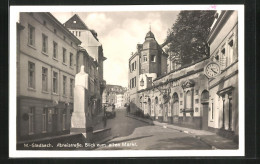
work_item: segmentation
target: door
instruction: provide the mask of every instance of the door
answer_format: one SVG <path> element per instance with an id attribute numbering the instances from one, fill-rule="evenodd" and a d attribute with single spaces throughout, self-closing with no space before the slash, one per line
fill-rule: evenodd
<path id="1" fill-rule="evenodd" d="M 52 131 L 53 133 L 57 133 L 58 131 L 58 109 L 56 108 L 55 107 L 54 112 L 52 116 Z"/>
<path id="2" fill-rule="evenodd" d="M 208 130 L 208 103 L 204 103 L 202 104 L 203 106 L 203 110 L 202 125 L 202 129 L 204 130 Z"/>

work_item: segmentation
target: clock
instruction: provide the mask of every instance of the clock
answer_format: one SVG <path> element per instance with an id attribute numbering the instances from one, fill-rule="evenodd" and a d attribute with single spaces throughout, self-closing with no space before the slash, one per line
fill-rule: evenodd
<path id="1" fill-rule="evenodd" d="M 211 62 L 209 63 L 205 66 L 204 71 L 205 75 L 209 78 L 211 78 L 215 77 L 220 74 L 220 67 L 218 63 L 215 62 Z"/>

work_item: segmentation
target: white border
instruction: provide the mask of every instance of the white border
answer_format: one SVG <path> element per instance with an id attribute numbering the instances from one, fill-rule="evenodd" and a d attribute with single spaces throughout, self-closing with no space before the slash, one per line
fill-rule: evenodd
<path id="1" fill-rule="evenodd" d="M 133 6 L 126 5 L 122 6 L 10 6 L 10 20 L 9 25 L 10 29 L 9 33 L 10 38 L 9 57 L 9 96 L 9 157 L 13 158 L 28 157 L 63 157 L 67 158 L 74 157 L 180 157 L 187 156 L 191 157 L 198 156 L 244 156 L 245 152 L 244 115 L 245 115 L 244 111 L 244 5 L 143 5 Z M 38 151 L 16 150 L 16 78 L 16 24 L 19 12 L 71 12 L 75 11 L 80 12 L 97 12 L 130 11 L 172 11 L 175 10 L 238 10 L 238 31 L 239 73 L 239 150 L 123 150 L 89 151 Z"/>

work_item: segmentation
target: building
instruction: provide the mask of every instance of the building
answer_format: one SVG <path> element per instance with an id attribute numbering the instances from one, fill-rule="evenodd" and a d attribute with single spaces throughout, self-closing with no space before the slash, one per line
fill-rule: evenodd
<path id="1" fill-rule="evenodd" d="M 140 97 L 138 92 L 143 89 L 151 87 L 153 83 L 152 84 L 153 80 L 159 76 L 166 74 L 167 70 L 167 67 L 165 67 L 167 64 L 167 59 L 168 55 L 164 52 L 157 42 L 155 38 L 153 33 L 150 31 L 145 35 L 145 40 L 143 44 L 137 44 L 137 49 L 136 53 L 132 54 L 132 55 L 129 60 L 129 86 L 130 108 L 131 112 L 134 112 L 139 109 L 143 109 L 141 108 L 146 105 L 145 101 L 146 97 L 141 96 Z M 145 113 L 150 113 L 150 111 L 145 111 Z"/>
<path id="2" fill-rule="evenodd" d="M 78 46 L 82 42 L 68 30 L 50 13 L 39 13 L 41 12 L 27 13 L 24 12 L 20 14 L 19 22 L 17 24 L 17 140 L 20 141 L 43 137 L 69 133 L 70 129 L 70 119 L 73 108 L 73 100 L 74 78 L 76 71 L 76 58 Z"/>
<path id="3" fill-rule="evenodd" d="M 79 73 L 80 66 L 83 65 L 85 66 L 85 72 L 89 74 L 90 76 L 90 82 L 89 80 L 90 88 L 90 95 L 92 100 L 96 101 L 92 102 L 93 106 L 92 111 L 93 109 L 93 114 L 97 114 L 102 108 L 102 94 L 105 88 L 106 84 L 106 82 L 103 77 L 103 63 L 106 59 L 103 54 L 103 50 L 102 45 L 99 41 L 97 37 L 97 33 L 93 30 L 88 27 L 80 18 L 77 14 L 75 14 L 68 20 L 64 23 L 64 26 L 75 36 L 82 41 L 82 43 L 79 49 L 79 53 L 77 56 L 77 69 Z"/>
<path id="4" fill-rule="evenodd" d="M 237 34 L 238 28 L 238 18 L 237 11 L 220 11 L 216 12 L 214 21 L 208 38 L 208 42 L 210 47 L 210 56 L 193 62 L 188 65 L 177 65 L 175 59 L 172 59 L 170 54 L 167 61 L 168 65 L 164 64 L 165 59 L 162 57 L 160 60 L 158 57 L 154 58 L 153 54 L 146 58 L 146 54 L 142 52 L 142 47 L 153 47 L 155 43 L 144 46 L 146 42 L 142 45 L 138 45 L 138 51 L 129 58 L 129 93 L 131 104 L 131 113 L 134 113 L 136 109 L 141 109 L 143 113 L 148 115 L 155 120 L 192 128 L 212 131 L 224 136 L 238 141 L 239 122 L 238 119 L 238 42 Z M 215 66 L 211 68 L 212 73 L 207 72 L 207 68 L 211 63 Z M 160 67 L 152 68 L 157 61 L 161 61 Z M 149 32 L 146 37 L 150 40 L 155 37 Z M 132 79 L 137 76 L 137 82 L 132 83 Z M 167 68 L 167 73 L 164 73 Z M 161 56 L 164 56 L 162 52 Z"/>
<path id="5" fill-rule="evenodd" d="M 123 108 L 124 106 L 124 94 L 120 94 L 122 93 L 116 95 L 116 100 L 115 103 L 116 101 L 115 106 L 117 108 Z"/>
<path id="6" fill-rule="evenodd" d="M 117 85 L 113 85 L 107 84 L 106 87 L 105 91 L 103 93 L 102 97 L 103 103 L 107 103 L 111 105 L 113 104 L 118 108 L 122 107 L 124 106 L 123 102 L 124 104 L 124 97 L 123 97 L 125 92 L 126 92 L 127 89 L 124 87 Z"/>
<path id="7" fill-rule="evenodd" d="M 238 15 L 237 11 L 218 11 L 215 16 L 215 20 L 211 28 L 211 31 L 208 38 L 208 42 L 210 46 L 210 60 L 219 63 L 221 71 L 221 74 L 214 78 L 209 80 L 209 114 L 208 129 L 227 137 L 232 138 L 238 141 L 238 133 L 239 129 L 238 112 L 239 114 L 238 105 L 238 41 Z"/>

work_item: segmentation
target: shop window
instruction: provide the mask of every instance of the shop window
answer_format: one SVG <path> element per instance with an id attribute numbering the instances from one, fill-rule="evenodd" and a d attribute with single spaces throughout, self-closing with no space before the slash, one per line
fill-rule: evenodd
<path id="1" fill-rule="evenodd" d="M 73 92 L 74 84 L 74 80 L 72 79 L 70 79 L 70 96 L 73 97 Z"/>
<path id="2" fill-rule="evenodd" d="M 35 107 L 30 107 L 28 115 L 29 117 L 29 135 L 32 134 L 34 134 L 35 120 L 34 122 L 35 116 Z"/>
<path id="3" fill-rule="evenodd" d="M 47 130 L 47 118 L 48 112 L 47 108 L 45 108 L 43 109 L 42 118 L 42 131 L 44 134 Z"/>
<path id="4" fill-rule="evenodd" d="M 66 109 L 64 109 L 62 115 L 62 130 L 66 130 Z"/>

